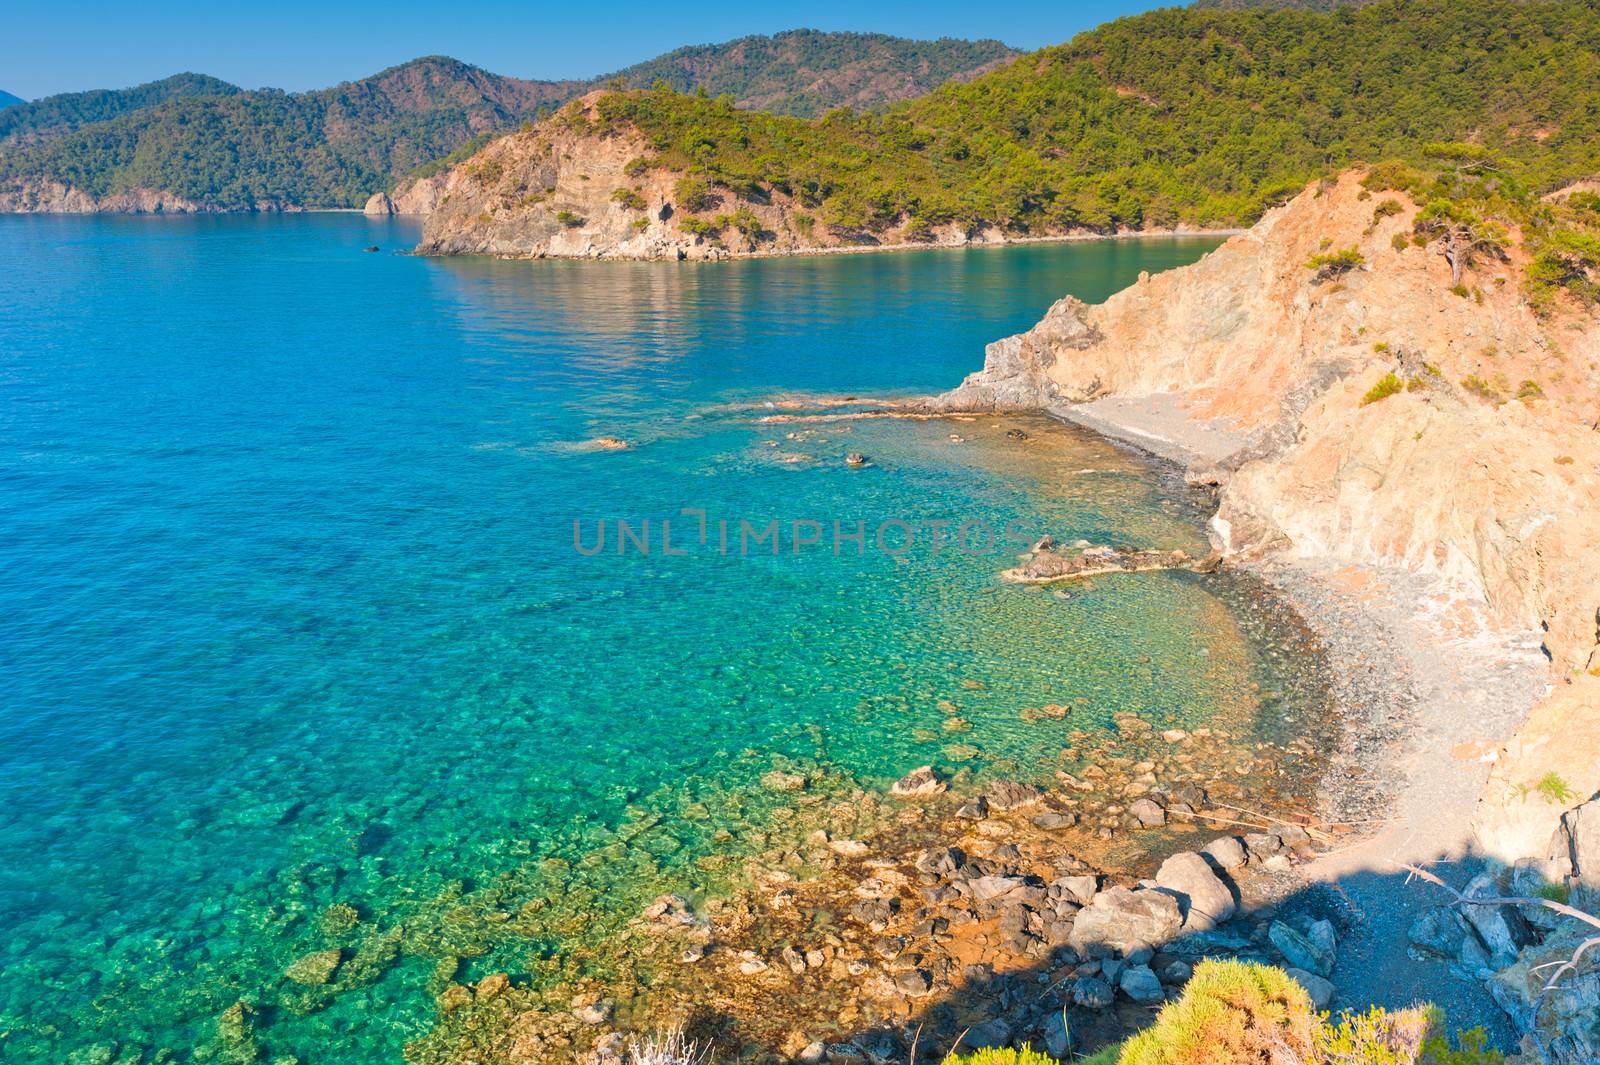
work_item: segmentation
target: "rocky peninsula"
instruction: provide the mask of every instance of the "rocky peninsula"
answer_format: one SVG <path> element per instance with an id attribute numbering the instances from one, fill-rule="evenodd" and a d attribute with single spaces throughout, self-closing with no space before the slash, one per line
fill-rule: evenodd
<path id="1" fill-rule="evenodd" d="M 829 226 L 798 195 L 776 187 L 738 189 L 699 180 L 685 170 L 662 163 L 649 136 L 631 123 L 603 127 L 599 106 L 607 94 L 595 91 L 544 122 L 496 140 L 444 174 L 404 183 L 391 194 L 378 194 L 365 206 L 369 215 L 408 214 L 426 218 L 417 253 L 428 255 L 485 255 L 511 259 L 554 258 L 694 261 L 1105 238 L 1110 234 L 1081 227 L 1019 234 L 994 224 L 949 222 L 923 227 L 907 216 L 873 229 Z M 1153 231 L 1162 235 L 1207 232 L 1187 225 Z"/>

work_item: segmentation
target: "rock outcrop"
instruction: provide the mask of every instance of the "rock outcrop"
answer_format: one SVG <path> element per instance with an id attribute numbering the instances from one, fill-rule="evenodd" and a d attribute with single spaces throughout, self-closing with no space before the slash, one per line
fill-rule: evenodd
<path id="1" fill-rule="evenodd" d="M 76 187 L 58 181 L 26 180 L 0 184 L 0 213 L 83 214 L 106 212 L 111 213 L 203 213 L 209 210 L 207 206 L 165 191 L 143 188 L 97 196 Z"/>
<path id="2" fill-rule="evenodd" d="M 1515 233 L 1508 261 L 1482 256 L 1455 291 L 1444 256 L 1409 240 L 1418 206 L 1398 191 L 1364 188 L 1360 173 L 1312 186 L 1192 266 L 1141 279 L 1098 306 L 1063 298 L 1032 331 L 989 345 L 984 369 L 929 405 L 936 410 L 1031 408 L 1092 413 L 1113 403 L 1182 411 L 1164 443 L 1207 434 L 1231 443 L 1191 467 L 1191 478 L 1221 486 L 1212 539 L 1228 557 L 1281 553 L 1361 564 L 1396 565 L 1434 577 L 1451 595 L 1437 625 L 1450 636 L 1468 639 L 1487 633 L 1538 633 L 1559 686 L 1530 733 L 1501 751 L 1479 820 L 1479 844 L 1505 861 L 1544 849 L 1561 806 L 1527 798 L 1551 772 L 1579 798 L 1600 789 L 1600 684 L 1586 673 L 1599 665 L 1600 570 L 1591 564 L 1591 545 L 1600 541 L 1600 438 L 1593 421 L 1600 390 L 1600 330 L 1592 316 L 1569 307 L 1540 318 L 1525 297 Z M 1330 279 L 1308 265 L 1321 251 L 1355 247 L 1361 264 Z M 1556 741 L 1563 727 L 1577 744 Z"/>

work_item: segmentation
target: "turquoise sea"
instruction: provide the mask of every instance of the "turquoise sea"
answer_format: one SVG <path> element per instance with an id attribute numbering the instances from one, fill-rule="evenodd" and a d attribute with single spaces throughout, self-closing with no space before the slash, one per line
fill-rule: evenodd
<path id="1" fill-rule="evenodd" d="M 0 1060 L 35 1063 L 239 1060 L 220 1016 L 243 1000 L 261 1061 L 400 1062 L 404 1045 L 429 1030 L 439 987 L 501 969 L 533 982 L 597 964 L 582 952 L 659 892 L 725 889 L 735 857 L 783 835 L 762 777 L 775 769 L 876 789 L 923 762 L 958 778 L 1048 776 L 1071 728 L 1105 728 L 1118 710 L 1191 726 L 1223 713 L 1277 729 L 1303 690 L 1246 589 L 1225 578 L 1149 573 L 1055 594 L 997 583 L 1018 548 L 932 550 L 930 522 L 1016 524 L 1029 535 L 1203 549 L 1201 501 L 1135 454 L 1041 419 L 762 421 L 838 401 L 943 390 L 980 365 L 984 343 L 1029 326 L 1063 293 L 1098 301 L 1137 276 L 1194 260 L 1215 242 L 1189 239 L 702 264 L 439 261 L 392 254 L 416 241 L 408 224 L 328 215 L 273 218 L 0 218 Z M 335 944 L 344 961 L 326 986 L 284 977 L 295 960 Z M 737 550 L 739 521 L 780 524 L 780 549 Z M 652 551 L 615 550 L 616 519 L 653 527 Z M 833 521 L 867 530 L 865 549 L 832 550 Z M 1018 711 L 1051 702 L 1072 707 L 1065 720 L 1026 721 Z M 823 543 L 793 550 L 794 521 L 819 523 Z M 604 519 L 612 540 L 595 556 L 588 548 Z M 660 520 L 672 519 L 674 552 L 661 551 Z"/>

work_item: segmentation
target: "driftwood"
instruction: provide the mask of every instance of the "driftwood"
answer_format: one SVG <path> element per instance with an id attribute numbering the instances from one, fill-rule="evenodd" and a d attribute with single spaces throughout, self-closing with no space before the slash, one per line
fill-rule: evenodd
<path id="1" fill-rule="evenodd" d="M 1541 907 L 1589 925 L 1600 931 L 1600 917 L 1555 900 L 1536 896 L 1488 896 L 1468 897 L 1433 873 L 1414 865 L 1403 863 L 1392 863 L 1408 871 L 1408 879 L 1415 877 L 1435 885 L 1453 896 L 1451 907 L 1520 905 Z M 1589 952 L 1600 947 L 1600 934 L 1581 940 L 1566 959 L 1534 967 L 1530 972 L 1546 969 L 1554 970 L 1541 989 L 1533 1009 L 1533 1019 L 1536 1027 L 1539 1013 L 1552 991 L 1558 988 L 1560 979 L 1575 970 Z M 1550 1059 L 1543 1046 L 1534 1040 L 1547 1063 Z"/>

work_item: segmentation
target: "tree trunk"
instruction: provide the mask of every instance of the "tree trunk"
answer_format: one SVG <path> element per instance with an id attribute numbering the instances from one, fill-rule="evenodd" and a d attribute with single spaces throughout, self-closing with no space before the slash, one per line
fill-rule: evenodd
<path id="1" fill-rule="evenodd" d="M 1452 272 L 1452 287 L 1459 287 L 1461 283 L 1462 266 L 1460 248 L 1458 242 L 1460 238 L 1458 233 L 1452 229 L 1445 238 L 1444 252 Z"/>

